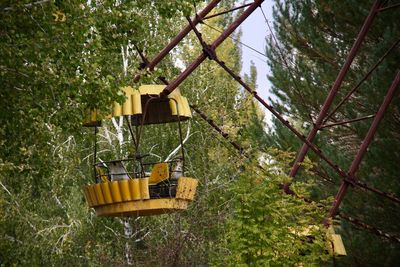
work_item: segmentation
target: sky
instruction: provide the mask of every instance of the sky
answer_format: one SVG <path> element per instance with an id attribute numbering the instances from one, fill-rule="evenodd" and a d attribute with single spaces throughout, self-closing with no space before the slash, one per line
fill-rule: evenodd
<path id="1" fill-rule="evenodd" d="M 264 17 L 260 8 L 258 8 L 241 24 L 242 35 L 241 42 L 255 49 L 264 54 L 265 54 L 266 38 L 270 33 Z M 268 102 L 268 97 L 273 97 L 269 91 L 271 87 L 271 83 L 268 81 L 267 76 L 270 71 L 266 57 L 263 56 L 242 45 L 242 75 L 250 73 L 250 62 L 253 61 L 257 69 L 257 91 L 260 96 L 261 97 Z M 272 18 L 272 11 L 273 1 L 264 1 L 261 6 L 271 26 Z M 271 119 L 271 114 L 264 108 L 266 115 L 265 120 L 268 124 Z"/>

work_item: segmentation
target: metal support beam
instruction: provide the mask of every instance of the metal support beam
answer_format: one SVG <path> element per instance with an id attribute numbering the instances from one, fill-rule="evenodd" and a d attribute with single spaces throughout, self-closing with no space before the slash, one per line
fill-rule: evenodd
<path id="1" fill-rule="evenodd" d="M 388 193 L 376 188 L 372 187 L 364 182 L 358 181 L 360 180 L 357 176 L 357 181 L 351 181 L 347 180 L 350 184 L 361 190 L 365 192 L 369 191 L 387 199 L 399 205 L 400 203 L 400 198 L 392 193 Z M 316 170 L 315 172 L 317 176 L 334 185 L 336 185 L 336 182 L 325 172 L 321 172 L 323 171 Z"/>
<path id="2" fill-rule="evenodd" d="M 398 87 L 400 83 L 400 70 L 396 76 L 391 85 L 385 97 L 383 102 L 380 107 L 364 140 L 360 148 L 349 169 L 348 174 L 350 181 L 346 180 L 342 182 L 341 186 L 336 196 L 332 206 L 328 214 L 328 218 L 324 221 L 326 225 L 328 223 L 328 219 L 334 217 L 337 212 L 340 205 L 346 193 L 348 188 L 352 181 L 357 181 L 355 175 L 364 156 L 370 143 L 371 143 L 380 123 L 394 96 L 395 92 Z"/>
<path id="3" fill-rule="evenodd" d="M 382 56 L 377 62 L 364 76 L 346 95 L 326 117 L 323 122 L 326 123 L 337 111 L 353 94 L 362 84 L 362 83 L 370 77 L 373 72 L 383 61 L 397 46 L 400 42 L 400 37 L 396 42 L 392 44 L 392 45 Z"/>
<path id="4" fill-rule="evenodd" d="M 349 181 L 351 178 L 350 174 L 345 173 L 341 168 L 326 156 L 323 153 L 319 148 L 310 142 L 297 130 L 275 110 L 272 106 L 267 103 L 260 97 L 256 91 L 252 89 L 237 75 L 230 69 L 226 65 L 224 62 L 219 60 L 218 57 L 215 57 L 215 61 L 229 74 L 250 93 L 251 93 L 256 100 L 257 100 L 275 116 L 279 120 L 300 139 L 300 140 L 309 145 L 310 148 L 323 160 L 339 174 L 345 181 Z M 360 187 L 378 194 L 396 203 L 400 204 L 400 199 L 393 195 L 389 194 L 377 189 L 369 187 L 365 184 L 355 180 L 354 185 Z M 284 189 L 285 193 L 293 194 L 289 187 Z M 383 111 L 379 110 L 378 113 Z"/>
<path id="5" fill-rule="evenodd" d="M 228 10 L 224 11 L 211 15 L 204 17 L 204 20 L 212 18 L 218 16 L 228 13 L 247 7 L 251 5 L 251 3 L 247 3 L 249 4 L 245 4 Z"/>
<path id="6" fill-rule="evenodd" d="M 213 128 L 225 139 L 237 150 L 238 150 L 241 155 L 244 153 L 244 149 L 237 143 L 234 141 L 230 140 L 229 135 L 222 130 L 212 119 L 210 119 L 194 105 L 190 105 L 191 108 L 204 120 Z"/>
<path id="7" fill-rule="evenodd" d="M 152 72 L 157 64 L 168 54 L 170 50 L 180 42 L 193 28 L 196 34 L 200 34 L 194 27 L 202 20 L 204 16 L 208 14 L 221 0 L 213 0 L 209 5 L 198 14 L 197 13 L 194 20 L 187 18 L 190 24 L 184 28 L 157 56 L 150 62 L 141 52 L 138 47 L 135 46 L 139 53 L 143 62 L 143 68 L 149 68 L 149 71 Z M 199 110 L 196 106 L 190 105 L 190 107 L 198 113 L 202 119 L 203 119 L 227 140 L 233 147 L 239 151 L 241 155 L 245 156 L 246 158 L 250 158 L 244 151 L 244 150 L 239 144 L 234 141 L 230 140 L 229 135 L 222 130 L 215 122 L 207 117 L 204 113 Z M 258 0 L 259 3 L 250 10 L 245 10 L 247 15 L 239 17 L 235 22 L 231 24 L 229 28 L 223 32 L 219 38 L 214 42 L 215 48 L 225 39 L 254 11 L 257 6 L 261 4 L 265 0 Z M 232 11 L 252 5 L 255 3 L 249 3 L 236 8 L 229 10 Z M 159 80 L 168 86 L 169 82 L 163 77 L 158 77 Z M 140 79 L 140 75 L 136 75 L 133 82 L 136 82 Z M 260 169 L 264 170 L 262 166 L 258 165 Z M 228 35 L 225 38 L 224 35 Z M 227 11 L 223 13 L 227 13 Z"/>
<path id="8" fill-rule="evenodd" d="M 384 7 L 380 9 L 379 8 L 379 12 L 383 12 L 391 9 L 400 7 L 400 3 L 396 3 L 398 4 L 394 4 L 390 6 Z"/>
<path id="9" fill-rule="evenodd" d="M 246 157 L 247 159 L 251 159 L 251 157 L 246 153 L 244 148 L 230 138 L 228 133 L 226 133 L 211 119 L 206 116 L 197 106 L 189 104 L 190 108 L 192 109 L 206 122 L 214 129 L 226 140 L 241 154 L 239 155 Z M 160 79 L 164 84 L 168 85 L 168 81 L 163 77 L 159 77 L 159 81 Z M 259 164 L 257 164 L 257 167 L 261 170 L 265 171 L 265 169 Z"/>
<path id="10" fill-rule="evenodd" d="M 376 115 L 370 115 L 366 116 L 350 120 L 340 122 L 329 124 L 324 125 L 320 127 L 321 130 L 325 128 L 336 126 L 347 124 L 364 120 L 373 118 Z"/>
<path id="11" fill-rule="evenodd" d="M 400 244 L 400 237 L 386 233 L 381 230 L 376 228 L 376 227 L 369 225 L 357 219 L 344 214 L 341 212 L 338 214 L 340 218 L 346 220 L 357 228 L 363 230 L 365 230 L 376 235 L 392 241 L 399 242 Z"/>
<path id="12" fill-rule="evenodd" d="M 228 28 L 224 30 L 220 36 L 211 44 L 210 49 L 214 51 L 226 38 L 228 38 L 231 33 L 238 28 L 243 21 L 250 15 L 254 12 L 257 7 L 261 5 L 264 0 L 255 0 Z M 163 97 L 165 97 L 171 93 L 174 90 L 193 72 L 209 55 L 204 50 L 203 53 L 198 56 L 176 79 L 170 82 L 160 95 Z"/>
<path id="13" fill-rule="evenodd" d="M 243 147 L 242 147 L 236 142 L 230 139 L 229 134 L 225 133 L 213 120 L 209 118 L 195 106 L 194 105 L 190 105 L 191 108 L 205 121 L 213 128 L 225 139 L 239 152 L 241 156 L 243 156 L 248 159 L 252 159 L 251 158 L 245 151 Z M 257 167 L 261 170 L 265 171 L 265 169 L 259 164 L 257 164 Z"/>
<path id="14" fill-rule="evenodd" d="M 168 55 L 171 50 L 191 31 L 191 27 L 192 26 L 188 25 L 182 30 L 171 40 L 169 44 L 165 46 L 155 58 L 147 63 L 141 68 L 147 68 L 151 71 L 153 71 L 155 66 L 167 55 Z M 199 23 L 202 19 L 214 9 L 221 0 L 212 0 L 205 8 L 194 17 L 193 22 L 195 25 Z M 139 80 L 141 75 L 137 74 L 134 78 L 134 82 L 140 81 Z"/>
<path id="15" fill-rule="evenodd" d="M 318 132 L 328 111 L 331 106 L 336 95 L 358 51 L 374 19 L 377 14 L 379 9 L 382 5 L 382 0 L 377 0 L 373 5 L 353 45 L 347 57 L 345 62 L 340 71 L 328 95 L 316 120 L 313 128 L 310 132 L 307 138 L 307 141 L 312 143 Z M 295 177 L 310 147 L 308 143 L 305 143 L 298 154 L 295 161 L 289 174 L 290 177 Z M 289 188 L 290 184 L 286 184 L 285 189 Z"/>
<path id="16" fill-rule="evenodd" d="M 400 204 L 400 198 L 394 195 L 372 187 L 363 182 L 359 181 L 358 181 L 359 179 L 357 178 L 357 181 L 352 181 L 349 183 L 353 184 L 358 187 L 366 190 L 377 194 L 389 200 L 398 204 Z"/>

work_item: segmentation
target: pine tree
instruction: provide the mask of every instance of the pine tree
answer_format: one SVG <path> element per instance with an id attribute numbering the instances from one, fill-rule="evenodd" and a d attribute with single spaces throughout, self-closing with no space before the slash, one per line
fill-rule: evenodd
<path id="1" fill-rule="evenodd" d="M 274 13 L 274 27 L 279 43 L 270 40 L 267 49 L 272 72 L 270 79 L 273 84 L 273 91 L 280 101 L 274 105 L 308 132 L 311 126 L 310 117 L 315 119 L 328 92 L 372 4 L 372 1 L 309 1 L 296 1 L 276 2 Z M 399 98 L 395 97 L 357 174 L 361 180 L 376 188 L 399 195 L 400 188 L 396 182 L 399 169 L 397 162 L 399 145 L 399 126 L 398 115 Z M 334 107 L 398 38 L 400 30 L 395 10 L 383 14 L 379 14 L 365 40 L 341 88 Z M 383 62 L 370 77 L 328 123 L 343 121 L 373 114 L 377 111 L 390 84 L 396 74 L 400 55 L 399 50 L 395 49 Z M 388 241 L 362 231 L 356 230 L 346 222 L 342 222 L 342 233 L 349 255 L 338 262 L 344 265 L 363 265 L 392 266 L 398 264 L 398 244 L 388 245 Z M 395 204 L 369 193 L 351 189 L 341 207 L 342 211 L 390 233 L 399 234 L 397 204 Z M 332 159 L 345 169 L 349 167 L 356 152 L 369 127 L 371 119 L 347 125 L 324 129 L 318 136 L 316 143 Z M 280 126 L 276 126 L 273 134 L 280 139 L 270 140 L 281 147 L 295 151 L 300 147 L 299 143 L 293 147 L 293 142 L 287 142 L 289 133 Z M 326 174 L 337 186 L 341 182 L 340 178 L 324 164 L 319 162 L 315 167 L 316 172 Z M 335 195 L 338 187 L 320 185 L 316 190 L 319 195 Z M 319 159 L 309 152 L 309 156 L 317 163 Z M 282 57 L 288 62 L 289 67 L 283 62 Z"/>

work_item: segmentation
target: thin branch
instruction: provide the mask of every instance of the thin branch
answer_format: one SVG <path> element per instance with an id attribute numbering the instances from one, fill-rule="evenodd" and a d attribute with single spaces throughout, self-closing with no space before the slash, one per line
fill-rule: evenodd
<path id="1" fill-rule="evenodd" d="M 178 152 L 181 147 L 181 145 L 188 141 L 189 137 L 191 136 L 190 133 L 190 124 L 189 122 L 188 127 L 185 139 L 182 142 L 182 144 L 179 144 L 167 157 L 164 161 L 169 161 L 171 157 L 172 157 Z"/>
<path id="2" fill-rule="evenodd" d="M 51 2 L 51 0 L 40 0 L 42 1 L 38 1 L 30 3 L 24 5 L 25 8 L 29 8 L 33 6 L 34 5 L 42 4 L 47 2 Z M 9 11 L 14 9 L 14 7 L 8 7 L 3 9 L 6 11 Z"/>

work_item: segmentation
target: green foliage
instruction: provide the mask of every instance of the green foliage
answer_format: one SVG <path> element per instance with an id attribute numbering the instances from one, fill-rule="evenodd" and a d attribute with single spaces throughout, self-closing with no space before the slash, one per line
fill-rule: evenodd
<path id="1" fill-rule="evenodd" d="M 116 233 L 124 231 L 120 221 L 95 218 L 93 212 L 88 210 L 81 191 L 81 186 L 91 180 L 91 151 L 93 136 L 81 128 L 83 109 L 95 106 L 108 107 L 113 100 L 122 101 L 124 97 L 117 94 L 120 86 L 125 85 L 129 79 L 122 71 L 121 46 L 126 46 L 131 42 L 136 42 L 140 46 L 146 46 L 146 53 L 153 54 L 180 28 L 181 20 L 171 20 L 170 16 L 186 13 L 194 1 L 158 2 L 154 5 L 148 5 L 143 1 L 133 1 L 120 3 L 96 1 L 85 3 L 81 1 L 38 1 L 3 1 L 0 5 L 0 19 L 2 23 L 0 43 L 0 79 L 2 86 L 0 93 L 0 140 L 2 148 L 0 152 L 0 262 L 6 266 L 19 265 L 25 266 L 96 265 L 122 265 L 125 261 L 123 253 L 126 241 L 107 229 L 115 229 Z M 139 62 L 132 54 L 128 74 L 132 73 Z M 56 21 L 55 12 L 60 12 L 65 15 L 65 21 Z M 102 112 L 106 114 L 110 111 L 105 108 Z"/>
<path id="2" fill-rule="evenodd" d="M 215 264 L 221 266 L 273 266 L 280 265 L 289 266 L 298 265 L 311 266 L 318 265 L 322 262 L 327 261 L 330 257 L 327 252 L 326 235 L 325 228 L 319 224 L 325 214 L 324 205 L 313 202 L 309 203 L 300 198 L 285 194 L 281 188 L 282 184 L 289 181 L 289 177 L 285 176 L 282 168 L 290 155 L 272 149 L 269 154 L 271 160 L 277 164 L 265 164 L 266 172 L 261 172 L 255 168 L 249 168 L 244 171 L 231 189 L 234 193 L 234 211 L 228 222 L 226 232 L 218 249 L 219 254 L 215 257 Z M 308 192 L 313 184 L 311 177 L 309 183 L 294 184 L 293 187 L 297 194 L 301 195 Z"/>

